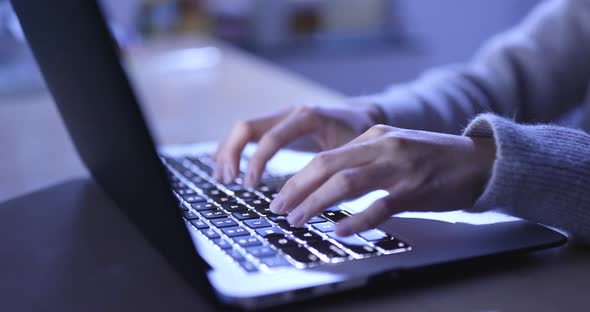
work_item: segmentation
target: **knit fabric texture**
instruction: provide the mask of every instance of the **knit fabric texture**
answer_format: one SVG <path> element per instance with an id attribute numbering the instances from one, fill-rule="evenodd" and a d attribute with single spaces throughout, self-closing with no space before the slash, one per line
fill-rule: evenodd
<path id="1" fill-rule="evenodd" d="M 497 151 L 492 174 L 484 192 L 473 207 L 473 211 L 484 211 L 492 209 L 501 209 L 510 214 L 529 219 L 548 225 L 566 229 L 574 236 L 590 244 L 590 135 L 583 131 L 550 125 L 523 125 L 492 114 L 482 114 L 473 120 L 463 134 L 472 137 L 494 137 Z"/>

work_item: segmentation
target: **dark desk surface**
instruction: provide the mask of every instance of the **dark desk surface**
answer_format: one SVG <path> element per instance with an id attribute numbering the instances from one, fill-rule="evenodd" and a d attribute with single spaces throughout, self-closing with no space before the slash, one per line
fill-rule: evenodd
<path id="1" fill-rule="evenodd" d="M 91 185 L 72 183 L 30 197 L 25 201 L 12 201 L 0 207 L 0 311 L 123 311 L 204 310 L 202 301 L 166 264 L 123 217 L 104 200 Z M 513 259 L 483 263 L 473 267 L 454 267 L 432 276 L 421 276 L 409 281 L 391 283 L 280 309 L 290 311 L 394 311 L 454 311 L 587 310 L 590 299 L 587 293 L 590 288 L 590 250 L 570 245 Z M 233 120 L 271 111 L 280 106 L 308 103 L 334 104 L 343 101 L 342 97 L 255 59 L 219 45 L 221 57 L 217 65 L 203 69 L 161 73 L 156 65 L 172 46 L 189 47 L 211 46 L 210 42 L 182 41 L 162 44 L 135 53 L 129 65 L 142 95 L 147 113 L 152 118 L 160 142 L 170 144 L 222 138 Z M 3 147 L 0 157 L 0 200 L 73 177 L 87 175 L 75 153 L 48 95 L 43 94 L 15 99 L 0 99 L 0 137 Z"/>

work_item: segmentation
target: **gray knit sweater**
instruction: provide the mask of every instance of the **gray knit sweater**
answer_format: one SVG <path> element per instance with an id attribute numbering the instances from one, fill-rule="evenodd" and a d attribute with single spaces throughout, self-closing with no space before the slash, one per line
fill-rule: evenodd
<path id="1" fill-rule="evenodd" d="M 370 96 L 369 100 L 383 108 L 389 125 L 449 133 L 462 133 L 469 136 L 495 137 L 497 155 L 491 179 L 472 210 L 477 211 L 500 208 L 514 215 L 564 229 L 576 237 L 590 243 L 590 135 L 584 131 L 572 129 L 582 125 L 558 126 L 554 123 L 566 113 L 576 109 L 590 117 L 588 105 L 583 105 L 590 85 L 590 0 L 552 0 L 539 6 L 517 27 L 492 39 L 469 63 L 429 71 L 417 80 L 408 84 L 395 86 L 381 94 Z"/>

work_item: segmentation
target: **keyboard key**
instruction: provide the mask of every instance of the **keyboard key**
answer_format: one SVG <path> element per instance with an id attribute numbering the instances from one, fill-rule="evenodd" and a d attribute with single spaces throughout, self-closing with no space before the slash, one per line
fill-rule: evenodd
<path id="1" fill-rule="evenodd" d="M 235 193 L 237 192 L 246 191 L 246 190 L 242 184 L 240 183 L 243 182 L 239 178 L 235 181 L 229 184 L 225 184 L 224 187 L 231 191 Z"/>
<path id="2" fill-rule="evenodd" d="M 386 251 L 391 251 L 403 248 L 407 248 L 409 246 L 408 245 L 396 239 L 391 239 L 387 240 L 383 240 L 375 243 L 375 247 L 376 246 Z"/>
<path id="3" fill-rule="evenodd" d="M 249 211 L 249 209 L 247 206 L 240 204 L 236 203 L 234 204 L 223 204 L 221 205 L 223 209 L 231 213 L 234 212 L 245 211 Z"/>
<path id="4" fill-rule="evenodd" d="M 217 219 L 212 219 L 211 222 L 213 225 L 219 228 L 230 227 L 237 226 L 238 224 L 235 220 L 228 218 L 221 218 Z"/>
<path id="5" fill-rule="evenodd" d="M 233 197 L 223 196 L 225 197 L 220 197 L 214 198 L 214 201 L 222 205 L 227 204 L 236 204 L 238 203 L 236 199 L 232 198 Z"/>
<path id="6" fill-rule="evenodd" d="M 195 183 L 195 186 L 204 192 L 205 192 L 212 190 L 217 188 L 212 184 L 208 182 L 204 181 L 205 182 Z"/>
<path id="7" fill-rule="evenodd" d="M 317 251 L 331 259 L 334 258 L 341 258 L 348 257 L 348 254 L 343 250 L 339 248 L 333 244 L 327 241 L 319 241 L 315 242 L 311 242 L 307 245 L 309 246 Z"/>
<path id="8" fill-rule="evenodd" d="M 341 210 L 339 211 L 326 211 L 322 213 L 322 216 L 331 221 L 336 223 L 340 221 L 345 218 L 349 217 L 350 215 Z"/>
<path id="9" fill-rule="evenodd" d="M 223 232 L 228 236 L 230 237 L 234 237 L 241 236 L 250 235 L 249 231 L 248 231 L 244 228 L 240 226 L 236 226 L 238 227 L 231 227 L 223 228 L 222 231 Z"/>
<path id="10" fill-rule="evenodd" d="M 186 218 L 188 220 L 193 220 L 198 219 L 198 215 L 194 211 L 190 210 L 188 211 L 184 211 L 183 214 L 184 218 Z"/>
<path id="11" fill-rule="evenodd" d="M 387 235 L 383 232 L 379 230 L 375 229 L 370 229 L 372 230 L 365 231 L 358 234 L 359 236 L 368 241 L 378 241 L 383 239 L 387 237 Z"/>
<path id="12" fill-rule="evenodd" d="M 344 247 L 355 253 L 359 255 L 368 256 L 377 253 L 377 251 L 374 247 L 370 246 L 367 242 L 355 235 L 344 237 L 337 236 L 334 232 L 328 234 L 328 236 L 336 241 Z"/>
<path id="13" fill-rule="evenodd" d="M 195 173 L 190 170 L 186 170 L 187 169 L 183 170 L 179 170 L 179 171 L 185 178 L 190 179 L 194 177 L 195 175 L 196 177 L 196 173 Z"/>
<path id="14" fill-rule="evenodd" d="M 202 203 L 195 203 L 191 205 L 192 208 L 198 211 L 209 210 L 216 210 L 218 209 L 214 204 L 205 202 L 200 202 Z"/>
<path id="15" fill-rule="evenodd" d="M 335 224 L 330 222 L 323 222 L 325 223 L 320 223 L 312 224 L 312 227 L 316 230 L 320 232 L 325 233 L 334 231 Z"/>
<path id="16" fill-rule="evenodd" d="M 269 217 L 272 221 L 277 222 L 281 220 L 286 220 L 287 218 L 287 216 L 285 215 L 276 215 L 272 216 L 269 216 Z"/>
<path id="17" fill-rule="evenodd" d="M 209 174 L 211 174 L 212 170 L 211 166 L 210 166 L 204 162 L 200 159 L 195 157 L 192 157 L 188 158 L 193 164 L 203 171 Z"/>
<path id="18" fill-rule="evenodd" d="M 195 176 L 190 179 L 195 185 L 203 183 L 208 183 L 203 177 L 197 176 Z"/>
<path id="19" fill-rule="evenodd" d="M 266 207 L 258 206 L 254 207 L 254 209 L 255 211 L 263 216 L 272 217 L 278 216 L 278 215 L 273 213 L 268 205 L 264 206 Z"/>
<path id="20" fill-rule="evenodd" d="M 272 248 L 268 246 L 257 246 L 253 247 L 250 247 L 246 248 L 247 252 L 253 256 L 257 258 L 260 258 L 271 257 L 276 255 L 276 251 Z"/>
<path id="21" fill-rule="evenodd" d="M 192 189 L 187 187 L 185 188 L 178 189 L 177 188 L 176 193 L 183 197 L 186 196 L 194 195 L 197 193 Z"/>
<path id="22" fill-rule="evenodd" d="M 287 232 L 293 232 L 304 231 L 307 229 L 303 228 L 300 228 L 292 226 L 287 220 L 277 220 L 276 222 L 278 226 Z"/>
<path id="23" fill-rule="evenodd" d="M 241 221 L 241 220 L 245 220 L 259 218 L 260 216 L 254 212 L 252 211 L 239 211 L 241 212 L 236 212 L 232 214 L 234 217 Z"/>
<path id="24" fill-rule="evenodd" d="M 278 194 L 278 192 L 270 191 L 272 192 L 262 192 L 262 195 L 267 199 L 270 201 L 274 200 Z"/>
<path id="25" fill-rule="evenodd" d="M 214 240 L 214 243 L 223 250 L 227 250 L 232 249 L 232 244 L 225 239 L 221 238 Z"/>
<path id="26" fill-rule="evenodd" d="M 213 190 L 209 190 L 207 193 L 208 196 L 214 199 L 221 197 L 223 197 L 227 196 L 224 192 L 218 189 L 211 189 Z"/>
<path id="27" fill-rule="evenodd" d="M 259 219 L 261 218 L 257 219 L 245 220 L 244 223 L 245 224 L 249 227 L 253 229 L 269 227 L 271 227 L 271 224 L 267 221 L 264 219 Z"/>
<path id="28" fill-rule="evenodd" d="M 196 195 L 188 196 L 186 195 L 182 197 L 185 201 L 191 204 L 195 203 L 206 202 L 206 199 L 203 197 Z"/>
<path id="29" fill-rule="evenodd" d="M 180 210 L 184 212 L 189 211 L 189 208 L 187 207 L 183 204 L 179 204 L 179 206 L 178 206 Z"/>
<path id="30" fill-rule="evenodd" d="M 245 261 L 245 257 L 243 255 L 239 250 L 235 249 L 230 249 L 232 250 L 226 250 L 226 251 L 228 254 L 234 261 L 239 262 Z"/>
<path id="31" fill-rule="evenodd" d="M 181 182 L 172 182 L 170 185 L 173 190 L 178 190 L 182 189 L 187 188 L 187 185 Z"/>
<path id="32" fill-rule="evenodd" d="M 284 232 L 282 229 L 272 226 L 274 227 L 267 228 L 269 227 L 265 228 L 258 229 L 256 230 L 257 234 L 265 238 L 271 237 L 274 236 L 284 236 Z"/>
<path id="33" fill-rule="evenodd" d="M 280 267 L 291 266 L 290 263 L 283 258 L 276 256 L 278 257 L 274 257 L 264 258 L 260 260 L 262 264 L 270 268 Z"/>
<path id="34" fill-rule="evenodd" d="M 269 243 L 276 247 L 276 248 L 280 249 L 288 247 L 297 247 L 298 245 L 294 240 L 290 239 L 283 235 L 272 235 L 274 236 L 270 236 L 266 237 Z"/>
<path id="35" fill-rule="evenodd" d="M 259 200 L 255 198 L 241 198 L 241 200 L 245 202 L 247 204 L 248 204 L 256 200 Z"/>
<path id="36" fill-rule="evenodd" d="M 269 203 L 267 201 L 259 199 L 255 199 L 249 202 L 249 204 L 255 208 L 259 206 L 262 207 L 268 207 L 269 205 Z"/>
<path id="37" fill-rule="evenodd" d="M 234 240 L 239 246 L 246 248 L 244 247 L 258 246 L 262 245 L 262 243 L 257 237 L 251 236 L 247 236 L 249 237 L 238 237 L 234 238 Z"/>
<path id="38" fill-rule="evenodd" d="M 309 221 L 308 219 L 307 224 L 312 224 L 316 223 L 325 222 L 326 220 L 326 219 L 320 216 L 316 216 L 312 217 Z"/>
<path id="39" fill-rule="evenodd" d="M 287 248 L 280 249 L 295 261 L 301 263 L 307 264 L 316 262 L 320 261 L 319 257 L 312 253 L 307 249 L 304 247 L 287 247 Z"/>
<path id="40" fill-rule="evenodd" d="M 208 223 L 207 225 L 203 220 L 191 220 L 190 223 L 198 229 L 200 230 L 204 229 L 208 229 L 209 227 Z"/>
<path id="41" fill-rule="evenodd" d="M 254 188 L 260 192 L 265 193 L 273 192 L 275 190 L 270 187 L 270 186 L 263 184 L 260 185 Z"/>
<path id="42" fill-rule="evenodd" d="M 220 210 L 206 210 L 200 212 L 203 217 L 207 219 L 225 218 L 226 216 L 227 218 L 228 214 Z"/>
<path id="43" fill-rule="evenodd" d="M 238 191 L 234 192 L 234 194 L 235 196 L 245 200 L 248 199 L 256 199 L 256 195 L 253 193 L 249 191 Z"/>
<path id="44" fill-rule="evenodd" d="M 239 262 L 240 266 L 247 272 L 249 273 L 253 273 L 258 271 L 258 269 L 255 265 L 248 261 L 243 261 Z"/>
<path id="45" fill-rule="evenodd" d="M 317 234 L 307 230 L 299 232 L 297 232 L 292 234 L 294 237 L 298 239 L 307 243 L 308 242 L 312 242 L 322 240 L 322 237 Z"/>
<path id="46" fill-rule="evenodd" d="M 207 238 L 211 239 L 215 239 L 220 238 L 220 235 L 215 230 L 210 228 L 211 229 L 206 229 L 201 231 L 202 235 L 203 233 Z"/>

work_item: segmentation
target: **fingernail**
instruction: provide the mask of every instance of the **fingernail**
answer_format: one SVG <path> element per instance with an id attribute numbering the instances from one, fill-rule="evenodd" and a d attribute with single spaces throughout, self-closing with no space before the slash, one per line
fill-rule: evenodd
<path id="1" fill-rule="evenodd" d="M 303 212 L 299 209 L 296 209 L 288 215 L 287 219 L 290 225 L 297 226 L 297 227 L 301 226 L 300 223 L 302 223 L 304 216 Z"/>
<path id="2" fill-rule="evenodd" d="M 352 229 L 349 225 L 345 224 L 338 224 L 336 227 L 336 234 L 341 237 L 345 237 L 350 236 L 353 234 L 353 230 Z"/>
<path id="3" fill-rule="evenodd" d="M 278 196 L 271 202 L 269 207 L 270 207 L 271 212 L 276 213 L 281 213 L 283 208 L 284 208 L 284 201 L 280 195 L 276 195 Z"/>

